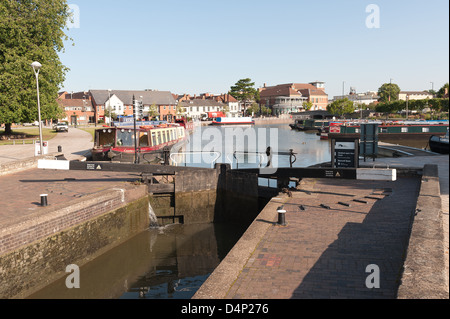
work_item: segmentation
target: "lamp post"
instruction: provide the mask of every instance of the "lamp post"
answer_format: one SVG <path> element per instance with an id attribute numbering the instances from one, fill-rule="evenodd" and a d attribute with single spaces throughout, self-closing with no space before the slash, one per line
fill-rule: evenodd
<path id="1" fill-rule="evenodd" d="M 113 90 L 109 89 L 108 88 L 108 93 L 109 99 L 108 103 L 109 113 L 109 124 L 111 127 L 111 91 Z M 106 118 L 105 121 L 106 123 Z"/>
<path id="2" fill-rule="evenodd" d="M 35 74 L 37 87 L 37 92 L 38 112 L 39 129 L 40 141 L 40 155 L 43 155 L 43 145 L 42 126 L 41 118 L 40 105 L 39 86 L 39 82 L 38 78 L 40 69 L 42 66 L 39 62 L 35 61 L 31 65 Z"/>

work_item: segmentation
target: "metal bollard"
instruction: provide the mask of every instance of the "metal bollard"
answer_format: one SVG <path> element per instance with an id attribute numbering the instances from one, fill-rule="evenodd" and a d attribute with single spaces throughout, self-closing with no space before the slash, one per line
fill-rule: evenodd
<path id="1" fill-rule="evenodd" d="M 48 203 L 47 198 L 48 194 L 42 194 L 40 195 L 41 201 L 41 206 L 44 207 L 48 206 Z"/>
<path id="2" fill-rule="evenodd" d="M 286 226 L 285 216 L 286 210 L 284 210 L 284 206 L 279 206 L 277 210 L 278 214 L 278 225 L 282 226 Z"/>
<path id="3" fill-rule="evenodd" d="M 62 151 L 62 147 L 60 144 L 58 147 L 58 152 L 61 153 Z"/>

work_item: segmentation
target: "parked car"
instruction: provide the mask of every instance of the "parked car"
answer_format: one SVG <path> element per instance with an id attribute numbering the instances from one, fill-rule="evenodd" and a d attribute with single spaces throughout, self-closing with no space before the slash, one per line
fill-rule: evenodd
<path id="1" fill-rule="evenodd" d="M 60 132 L 68 132 L 69 128 L 68 124 L 65 122 L 59 122 L 61 123 L 57 123 L 54 127 L 55 131 Z"/>

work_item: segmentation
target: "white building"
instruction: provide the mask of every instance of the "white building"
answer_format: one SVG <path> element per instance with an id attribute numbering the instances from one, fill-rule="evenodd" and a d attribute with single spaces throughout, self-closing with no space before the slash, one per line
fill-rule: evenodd
<path id="1" fill-rule="evenodd" d="M 426 91 L 401 91 L 399 94 L 399 100 L 407 101 L 406 100 L 408 96 L 409 101 L 410 100 L 415 100 L 432 99 L 434 96 L 430 93 Z"/>

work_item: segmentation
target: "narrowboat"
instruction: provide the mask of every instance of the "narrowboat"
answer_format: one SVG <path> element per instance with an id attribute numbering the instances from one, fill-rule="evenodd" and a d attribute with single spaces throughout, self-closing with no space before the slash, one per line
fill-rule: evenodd
<path id="1" fill-rule="evenodd" d="M 445 135 L 446 136 L 438 136 L 434 135 L 430 137 L 429 142 L 429 147 L 431 151 L 436 153 L 443 154 L 449 154 L 449 133 L 448 129 Z"/>
<path id="2" fill-rule="evenodd" d="M 250 117 L 218 117 L 210 124 L 213 125 L 254 125 L 255 121 Z"/>
<path id="3" fill-rule="evenodd" d="M 186 139 L 186 128 L 177 124 L 160 124 L 158 125 L 138 125 L 135 131 L 133 126 L 128 126 L 104 127 L 95 131 L 95 138 L 94 147 L 91 151 L 93 161 L 105 161 L 131 163 L 135 162 L 135 153 L 137 153 L 140 163 L 159 163 L 163 158 L 163 149 L 166 147 L 172 148 L 177 143 Z M 137 136 L 137 149 L 135 145 L 135 136 Z"/>
<path id="4" fill-rule="evenodd" d="M 418 138 L 428 138 L 434 135 L 441 136 L 446 134 L 449 126 L 448 121 L 386 121 L 382 122 L 371 122 L 379 125 L 378 128 L 378 136 L 380 140 L 385 139 Z M 334 122 L 330 124 L 328 138 L 337 138 L 341 137 L 356 138 L 360 138 L 360 126 L 363 122 Z"/>
<path id="5" fill-rule="evenodd" d="M 329 121 L 327 120 L 321 120 L 308 119 L 304 120 L 296 120 L 295 123 L 290 125 L 292 129 L 295 129 L 301 131 L 317 131 L 320 133 L 325 128 L 329 126 Z"/>

